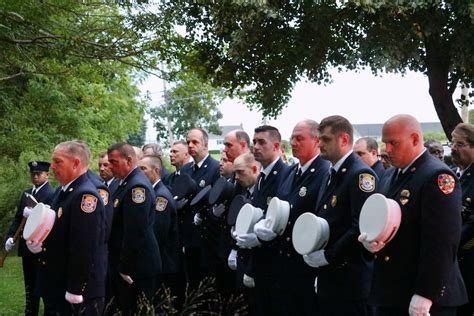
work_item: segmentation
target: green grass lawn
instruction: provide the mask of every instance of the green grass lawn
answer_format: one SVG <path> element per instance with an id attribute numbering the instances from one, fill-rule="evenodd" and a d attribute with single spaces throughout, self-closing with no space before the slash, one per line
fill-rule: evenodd
<path id="1" fill-rule="evenodd" d="M 0 268 L 0 315 L 22 315 L 24 312 L 24 288 L 21 258 L 15 255 L 11 255 L 6 258 L 3 268 Z"/>

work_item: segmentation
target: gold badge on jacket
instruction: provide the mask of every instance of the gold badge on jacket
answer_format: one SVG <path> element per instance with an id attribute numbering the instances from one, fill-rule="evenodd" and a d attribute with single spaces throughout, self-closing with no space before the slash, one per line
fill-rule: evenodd
<path id="1" fill-rule="evenodd" d="M 400 196 L 400 203 L 403 205 L 407 204 L 409 202 L 410 192 L 409 190 L 405 189 L 401 191 Z"/>
<path id="2" fill-rule="evenodd" d="M 307 188 L 303 186 L 304 187 L 301 187 L 299 191 L 299 195 L 300 197 L 304 197 L 305 196 L 307 192 Z"/>
<path id="3" fill-rule="evenodd" d="M 58 220 L 62 215 L 63 211 L 62 207 L 59 207 L 58 211 L 57 212 Z"/>
<path id="4" fill-rule="evenodd" d="M 331 206 L 334 208 L 336 206 L 337 202 L 337 196 L 335 195 L 333 195 L 331 199 Z"/>

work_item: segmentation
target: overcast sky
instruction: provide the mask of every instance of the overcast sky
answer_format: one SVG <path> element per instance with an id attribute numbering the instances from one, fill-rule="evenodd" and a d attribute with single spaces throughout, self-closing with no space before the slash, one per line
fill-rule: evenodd
<path id="1" fill-rule="evenodd" d="M 409 73 L 403 77 L 401 75 L 387 74 L 381 77 L 375 77 L 368 70 L 360 73 L 350 72 L 333 74 L 333 83 L 326 86 L 321 86 L 311 83 L 299 82 L 293 91 L 291 100 L 280 116 L 275 120 L 267 120 L 267 124 L 273 125 L 279 129 L 284 139 L 289 139 L 292 129 L 298 121 L 309 118 L 319 122 L 326 116 L 337 114 L 346 117 L 353 124 L 374 123 L 382 123 L 392 116 L 397 114 L 404 113 L 413 115 L 421 122 L 435 122 L 439 121 L 428 91 L 428 80 L 424 75 L 417 73 Z M 262 115 L 256 111 L 251 112 L 243 103 L 236 100 L 227 99 L 220 107 L 224 118 L 219 121 L 220 125 L 241 125 L 252 136 L 254 128 L 262 124 Z M 156 106 L 162 102 L 163 83 L 159 79 L 149 78 L 142 87 L 143 92 L 147 90 L 152 92 L 152 106 Z M 150 127 L 147 134 L 147 140 L 156 139 L 156 133 Z M 454 93 L 457 99 L 460 94 L 460 88 Z"/>

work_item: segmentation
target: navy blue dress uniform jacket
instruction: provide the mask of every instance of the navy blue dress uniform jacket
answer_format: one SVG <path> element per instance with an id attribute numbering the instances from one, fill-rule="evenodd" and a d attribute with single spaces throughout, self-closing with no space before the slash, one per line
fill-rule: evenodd
<path id="1" fill-rule="evenodd" d="M 281 236 L 274 239 L 271 246 L 275 249 L 276 259 L 273 263 L 280 280 L 291 284 L 294 275 L 304 276 L 308 276 L 309 281 L 312 285 L 317 270 L 307 265 L 304 261 L 302 256 L 295 251 L 292 240 L 292 234 L 294 225 L 298 217 L 305 212 L 310 212 L 314 213 L 317 197 L 324 178 L 328 172 L 330 164 L 319 155 L 311 164 L 307 170 L 298 178 L 296 174 L 299 168 L 298 163 L 293 167 L 290 172 L 281 185 L 277 196 L 282 200 L 288 201 L 290 205 L 290 212 L 288 222 L 285 230 Z"/>
<path id="2" fill-rule="evenodd" d="M 366 199 L 376 191 L 378 180 L 373 170 L 360 160 L 355 154 L 351 153 L 342 164 L 328 186 L 329 172 L 324 179 L 318 198 L 316 215 L 322 217 L 328 222 L 330 230 L 330 237 L 325 250 L 325 256 L 329 264 L 318 269 L 318 296 L 324 300 L 342 299 L 347 300 L 362 300 L 368 298 L 370 287 L 372 268 L 372 263 L 363 256 L 364 247 L 357 240 L 359 233 L 359 217 L 361 209 Z"/>
<path id="3" fill-rule="evenodd" d="M 474 292 L 474 165 L 471 165 L 465 170 L 460 179 L 462 190 L 462 229 L 460 245 L 460 250 L 458 254 L 459 258 L 459 264 L 470 302 L 473 306 Z"/>
<path id="4" fill-rule="evenodd" d="M 410 167 L 404 174 L 395 180 L 396 168 L 391 168 L 382 179 L 380 190 L 386 197 L 395 200 L 400 206 L 402 214 L 400 226 L 396 235 L 375 257 L 374 276 L 371 294 L 371 300 L 375 306 L 391 306 L 408 307 L 412 295 L 417 294 L 432 300 L 434 306 L 458 306 L 466 302 L 466 293 L 457 262 L 457 253 L 461 230 L 461 187 L 454 174 L 444 163 L 435 158 L 425 151 Z"/>
<path id="5" fill-rule="evenodd" d="M 105 226 L 105 217 L 103 203 L 95 187 L 85 173 L 71 183 L 65 192 L 59 187 L 51 207 L 56 213 L 55 223 L 50 233 L 43 243 L 43 251 L 39 253 L 39 293 L 42 297 L 51 298 L 64 298 L 66 291 L 78 295 L 83 295 L 84 299 L 103 297 L 105 293 L 106 261 Z"/>
<path id="6" fill-rule="evenodd" d="M 290 170 L 290 167 L 284 163 L 280 158 L 273 167 L 269 175 L 265 177 L 264 181 L 261 182 L 259 190 L 258 185 L 261 176 L 258 177 L 254 191 L 251 197 L 251 204 L 255 207 L 261 208 L 265 215 L 266 213 L 269 202 L 273 197 L 277 196 L 278 191 L 281 184 L 287 177 Z M 256 284 L 259 275 L 261 276 L 270 273 L 273 263 L 271 259 L 271 254 L 273 250 L 264 245 L 261 247 L 257 247 L 251 250 L 253 258 L 251 266 L 243 263 L 249 259 L 244 259 L 240 253 L 244 254 L 247 252 L 239 250 L 239 257 L 243 262 L 242 267 L 247 275 L 255 277 Z M 238 260 L 237 269 L 238 273 L 240 269 L 239 266 L 240 262 Z"/>
<path id="7" fill-rule="evenodd" d="M 205 238 L 212 238 L 216 232 L 217 227 L 215 223 L 208 220 L 207 219 L 208 212 L 205 212 L 202 223 L 199 227 L 193 224 L 195 211 L 191 207 L 187 206 L 183 208 L 183 209 L 179 217 L 180 227 L 180 232 L 182 233 L 183 243 L 185 247 L 201 247 L 202 245 L 201 230 L 211 230 L 208 232 L 203 232 Z M 181 168 L 181 172 L 189 174 L 196 183 L 199 191 L 208 185 L 213 185 L 219 177 L 219 162 L 209 155 L 203 162 L 200 168 L 194 171 L 193 164 L 188 164 Z"/>
<path id="8" fill-rule="evenodd" d="M 23 217 L 23 211 L 25 207 L 27 199 L 25 193 L 32 194 L 32 188 L 29 189 L 22 192 L 19 203 L 14 219 L 10 226 L 6 237 L 8 238 L 13 237 L 20 224 Z M 39 202 L 49 205 L 51 204 L 54 196 L 54 190 L 48 181 L 39 191 L 35 193 L 34 198 Z M 18 241 L 18 255 L 23 257 L 26 256 L 32 257 L 33 256 L 37 256 L 30 252 L 26 246 L 26 242 L 23 238 L 21 233 L 21 236 Z"/>
<path id="9" fill-rule="evenodd" d="M 381 161 L 379 160 L 377 160 L 371 168 L 372 168 L 375 173 L 378 177 L 380 179 L 382 178 L 385 172 L 385 169 Z"/>
<path id="10" fill-rule="evenodd" d="M 108 241 L 110 234 L 112 224 L 113 216 L 113 207 L 111 201 L 111 195 L 109 189 L 105 184 L 101 178 L 96 174 L 90 170 L 88 170 L 87 175 L 96 188 L 101 198 L 105 208 L 106 230 L 106 242 Z"/>
<path id="11" fill-rule="evenodd" d="M 156 198 L 155 202 L 156 206 L 154 230 L 156 239 L 157 239 L 160 250 L 162 265 L 162 274 L 166 274 L 177 273 L 179 270 L 179 254 L 180 248 L 178 234 L 176 203 L 166 185 L 160 180 L 154 187 Z"/>
<path id="12" fill-rule="evenodd" d="M 161 259 L 159 247 L 153 229 L 155 218 L 155 194 L 150 182 L 139 168 L 135 168 L 121 183 L 112 198 L 112 202 L 114 209 L 114 213 L 111 234 L 109 240 L 109 256 L 112 269 L 129 276 L 133 279 L 148 278 L 156 276 L 161 270 Z"/>

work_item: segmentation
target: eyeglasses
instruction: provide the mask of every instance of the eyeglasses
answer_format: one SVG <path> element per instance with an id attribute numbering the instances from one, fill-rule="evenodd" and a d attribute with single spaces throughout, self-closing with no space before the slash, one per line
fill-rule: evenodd
<path id="1" fill-rule="evenodd" d="M 461 149 L 467 146 L 469 146 L 469 144 L 460 142 L 456 142 L 452 143 L 449 143 L 449 145 L 452 149 L 453 148 Z"/>

